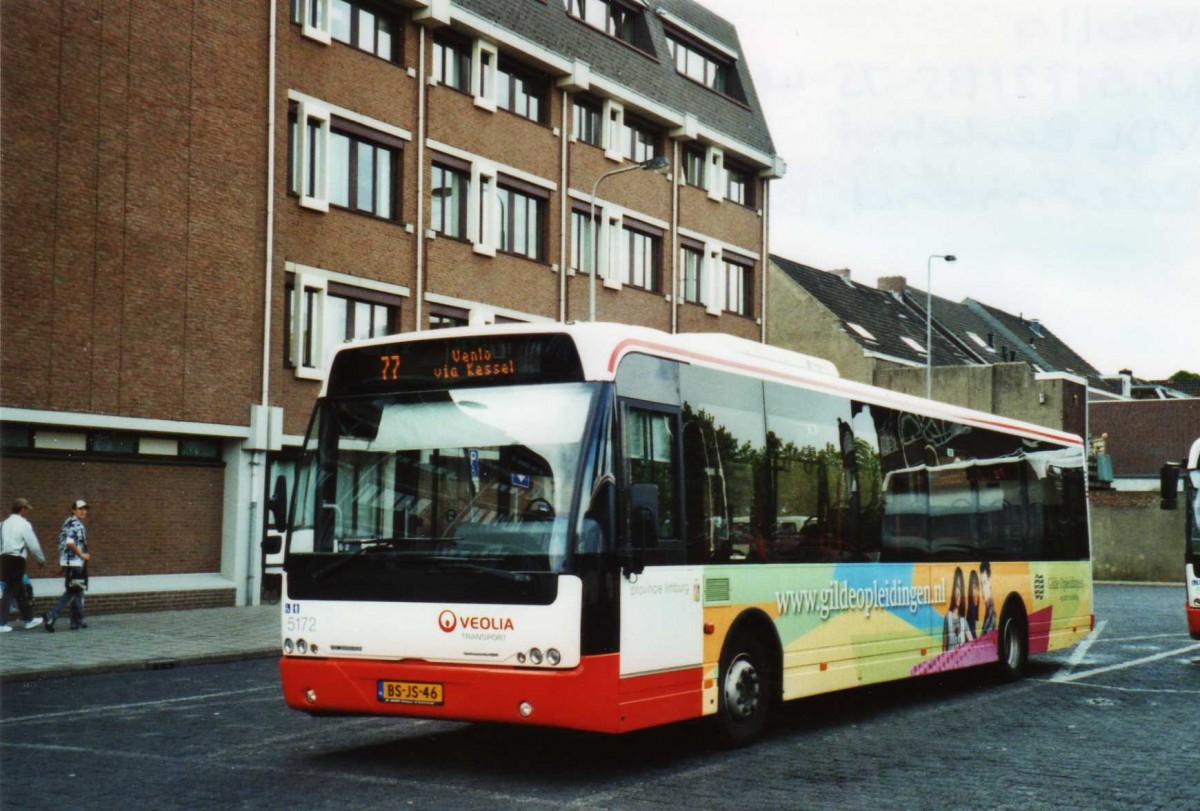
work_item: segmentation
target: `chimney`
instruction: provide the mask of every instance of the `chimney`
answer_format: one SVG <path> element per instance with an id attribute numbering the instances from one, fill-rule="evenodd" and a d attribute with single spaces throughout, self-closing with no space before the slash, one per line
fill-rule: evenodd
<path id="1" fill-rule="evenodd" d="M 895 294 L 902 297 L 906 289 L 906 278 L 903 276 L 890 276 L 888 277 L 882 277 L 877 280 L 877 289 Z"/>
<path id="2" fill-rule="evenodd" d="M 840 269 L 835 269 L 828 272 L 838 277 L 848 286 L 853 286 L 851 279 L 851 271 L 847 268 Z"/>

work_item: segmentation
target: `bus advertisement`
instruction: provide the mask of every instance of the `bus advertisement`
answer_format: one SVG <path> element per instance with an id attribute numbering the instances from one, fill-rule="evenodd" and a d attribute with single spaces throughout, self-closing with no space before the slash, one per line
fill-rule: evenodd
<path id="1" fill-rule="evenodd" d="M 674 335 L 611 323 L 449 329 L 347 344 L 335 354 L 307 433 L 291 505 L 283 567 L 281 683 L 288 706 L 314 714 L 369 714 L 545 725 L 614 733 L 710 715 L 732 745 L 753 739 L 778 701 L 983 664 L 1016 679 L 1030 656 L 1082 640 L 1094 626 L 1083 442 L 1078 436 L 842 380 L 828 362 L 724 335 Z"/>
<path id="2" fill-rule="evenodd" d="M 1162 509 L 1175 509 L 1178 505 L 1179 479 L 1183 480 L 1184 526 L 1185 606 L 1186 619 L 1190 636 L 1194 639 L 1200 639 L 1200 437 L 1193 442 L 1185 460 L 1178 463 L 1168 463 L 1163 466 L 1161 474 Z"/>

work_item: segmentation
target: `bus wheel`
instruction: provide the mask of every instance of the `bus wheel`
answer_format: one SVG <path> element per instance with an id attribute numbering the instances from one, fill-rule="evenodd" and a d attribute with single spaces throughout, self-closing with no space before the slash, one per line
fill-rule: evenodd
<path id="1" fill-rule="evenodd" d="M 1006 611 L 1000 623 L 999 644 L 999 674 L 1004 681 L 1015 681 L 1023 676 L 1028 656 L 1028 634 L 1023 617 L 1016 613 Z"/>
<path id="2" fill-rule="evenodd" d="M 718 714 L 717 718 L 722 738 L 728 745 L 739 746 L 749 742 L 759 735 L 764 726 L 771 704 L 770 686 L 773 682 L 769 670 L 768 659 L 762 644 L 756 637 L 743 633 L 730 638 L 726 643 L 720 662 L 720 685 Z"/>

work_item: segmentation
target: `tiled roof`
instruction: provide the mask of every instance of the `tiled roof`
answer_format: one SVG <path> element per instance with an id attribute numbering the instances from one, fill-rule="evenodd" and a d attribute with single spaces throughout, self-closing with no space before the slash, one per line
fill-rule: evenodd
<path id="1" fill-rule="evenodd" d="M 1099 371 L 1058 338 L 1044 325 L 967 298 L 963 304 L 985 320 L 990 321 L 997 326 L 999 332 L 1005 334 L 1021 358 L 1047 372 L 1063 372 L 1086 378 L 1090 387 L 1106 390 L 1119 390 L 1112 381 L 1107 381 Z"/>
<path id="2" fill-rule="evenodd" d="M 925 321 L 923 315 L 916 313 L 890 293 L 855 282 L 835 273 L 819 270 L 772 254 L 771 260 L 791 279 L 806 290 L 843 322 L 845 332 L 865 349 L 918 365 L 925 365 Z M 976 362 L 935 330 L 933 337 L 933 362 L 938 365 L 964 365 Z M 856 323 L 867 335 L 854 328 Z"/>
<path id="3" fill-rule="evenodd" d="M 453 0 L 458 5 L 561 56 L 586 62 L 594 75 L 600 75 L 677 112 L 694 114 L 700 123 L 767 154 L 775 156 L 775 150 L 736 31 L 732 25 L 692 0 L 648 0 L 644 14 L 654 52 L 651 56 L 579 21 L 567 12 L 562 0 L 549 0 L 545 3 L 511 0 Z M 663 20 L 656 12 L 660 8 L 739 54 L 735 67 L 746 102 L 744 106 L 678 73 L 668 50 Z"/>

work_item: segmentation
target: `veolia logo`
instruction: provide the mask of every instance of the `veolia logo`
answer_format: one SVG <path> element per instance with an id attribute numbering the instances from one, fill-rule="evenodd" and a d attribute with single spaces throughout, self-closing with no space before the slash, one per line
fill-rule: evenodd
<path id="1" fill-rule="evenodd" d="M 448 609 L 441 612 L 438 618 L 438 622 L 439 626 L 443 632 L 450 633 L 456 628 L 457 622 L 457 618 L 453 611 Z"/>

